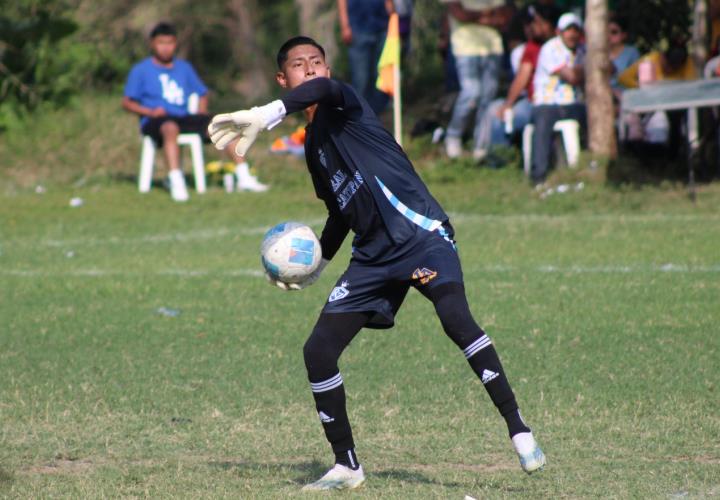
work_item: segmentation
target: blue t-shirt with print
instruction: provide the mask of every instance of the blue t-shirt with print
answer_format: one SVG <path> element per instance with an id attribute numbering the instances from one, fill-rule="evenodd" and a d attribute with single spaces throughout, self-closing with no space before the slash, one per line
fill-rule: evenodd
<path id="1" fill-rule="evenodd" d="M 195 71 L 190 63 L 181 59 L 174 59 L 171 67 L 162 66 L 155 63 L 152 57 L 148 57 L 135 65 L 130 72 L 124 90 L 124 95 L 146 107 L 153 109 L 159 107 L 164 108 L 169 116 L 188 116 L 188 99 L 191 94 L 202 96 L 207 93 L 207 88 Z M 140 123 L 141 127 L 148 121 L 150 117 L 141 117 Z"/>

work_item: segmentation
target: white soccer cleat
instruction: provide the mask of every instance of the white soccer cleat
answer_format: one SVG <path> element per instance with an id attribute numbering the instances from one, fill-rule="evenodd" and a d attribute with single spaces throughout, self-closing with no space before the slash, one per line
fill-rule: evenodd
<path id="1" fill-rule="evenodd" d="M 343 489 L 353 489 L 357 488 L 363 484 L 365 480 L 364 472 L 361 465 L 357 470 L 353 470 L 341 464 L 335 464 L 325 475 L 318 480 L 303 487 L 301 491 L 313 491 Z"/>
<path id="2" fill-rule="evenodd" d="M 188 201 L 189 197 L 183 173 L 180 170 L 176 169 L 169 172 L 169 177 L 170 191 L 172 199 L 177 202 L 183 202 Z"/>
<path id="3" fill-rule="evenodd" d="M 542 470 L 546 463 L 546 458 L 531 432 L 519 433 L 512 437 L 512 441 L 516 452 L 518 455 L 521 466 L 524 471 L 529 474 L 539 470 Z"/>
<path id="4" fill-rule="evenodd" d="M 239 191 L 264 192 L 268 190 L 269 186 L 260 182 L 254 175 L 248 175 L 238 179 L 237 188 L 238 192 Z"/>

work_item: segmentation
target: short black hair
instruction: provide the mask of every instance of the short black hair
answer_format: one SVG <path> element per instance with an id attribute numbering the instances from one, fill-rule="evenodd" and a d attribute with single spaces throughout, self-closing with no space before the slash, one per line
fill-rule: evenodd
<path id="1" fill-rule="evenodd" d="M 615 24 L 619 27 L 622 32 L 627 33 L 628 31 L 628 25 L 629 23 L 627 17 L 618 14 L 613 12 L 608 17 L 608 24 Z"/>
<path id="2" fill-rule="evenodd" d="M 561 13 L 560 9 L 553 5 L 544 4 L 540 4 L 536 3 L 531 6 L 531 12 L 533 16 L 537 15 L 546 21 L 554 27 L 556 26 Z"/>
<path id="3" fill-rule="evenodd" d="M 278 51 L 276 60 L 279 69 L 282 70 L 284 64 L 288 58 L 288 52 L 293 48 L 300 45 L 310 45 L 316 47 L 322 54 L 323 58 L 325 58 L 325 49 L 313 39 L 306 36 L 295 36 L 285 42 Z"/>
<path id="4" fill-rule="evenodd" d="M 689 56 L 687 48 L 683 41 L 674 41 L 664 53 L 667 63 L 673 70 L 677 70 L 685 64 Z"/>
<path id="5" fill-rule="evenodd" d="M 171 24 L 166 22 L 160 22 L 154 26 L 150 33 L 150 39 L 153 39 L 158 36 L 164 35 L 177 36 L 177 32 L 175 27 Z"/>

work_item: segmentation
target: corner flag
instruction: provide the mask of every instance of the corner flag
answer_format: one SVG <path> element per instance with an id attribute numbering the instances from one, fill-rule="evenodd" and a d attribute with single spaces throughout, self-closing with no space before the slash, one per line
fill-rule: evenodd
<path id="1" fill-rule="evenodd" d="M 376 87 L 381 91 L 393 97 L 394 119 L 394 133 L 396 142 L 401 145 L 401 120 L 400 77 L 400 51 L 399 18 L 397 13 L 392 13 L 389 20 L 388 30 L 385 42 L 378 65 L 378 77 L 376 83 Z"/>

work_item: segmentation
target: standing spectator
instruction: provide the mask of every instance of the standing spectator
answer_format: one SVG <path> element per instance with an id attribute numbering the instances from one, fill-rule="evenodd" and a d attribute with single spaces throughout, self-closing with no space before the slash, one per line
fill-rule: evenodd
<path id="1" fill-rule="evenodd" d="M 509 132 L 521 132 L 526 125 L 530 123 L 532 111 L 533 87 L 533 79 L 542 45 L 553 36 L 560 11 L 551 5 L 538 4 L 528 8 L 528 17 L 530 29 L 530 35 L 520 59 L 519 66 L 507 94 L 506 98 L 494 101 L 486 113 L 483 133 L 484 141 L 489 141 L 490 150 L 494 146 L 510 146 Z"/>
<path id="2" fill-rule="evenodd" d="M 459 158 L 462 153 L 462 135 L 469 117 L 475 107 L 473 158 L 480 160 L 487 154 L 480 144 L 481 120 L 487 108 L 496 95 L 501 58 L 503 50 L 502 39 L 498 29 L 506 25 L 510 16 L 504 0 L 443 0 L 448 4 L 452 50 L 455 57 L 460 85 L 460 90 L 447 131 L 445 142 L 446 153 L 449 158 Z"/>
<path id="3" fill-rule="evenodd" d="M 398 15 L 399 21 L 399 31 L 401 42 L 401 60 L 404 60 L 410 51 L 411 45 L 411 30 L 413 7 L 413 0 L 394 0 L 393 2 L 395 11 Z"/>
<path id="4" fill-rule="evenodd" d="M 207 129 L 211 117 L 207 114 L 208 99 L 206 87 L 189 62 L 175 57 L 177 45 L 176 29 L 170 23 L 159 23 L 152 30 L 150 36 L 151 56 L 138 63 L 131 69 L 125 86 L 122 108 L 140 116 L 140 133 L 150 136 L 158 146 L 162 146 L 169 171 L 170 194 L 175 201 L 185 201 L 189 198 L 183 174 L 180 168 L 180 152 L 177 140 L 180 133 L 198 133 L 208 142 Z M 250 173 L 247 162 L 235 153 L 233 146 L 224 150 L 235 161 L 238 189 L 252 191 L 265 191 L 269 188 Z M 198 98 L 197 109 L 191 110 L 188 101 L 194 93 Z"/>
<path id="5" fill-rule="evenodd" d="M 443 61 L 445 93 L 453 93 L 459 91 L 460 87 L 458 77 L 455 56 L 454 58 L 450 39 L 449 14 L 446 8 L 442 16 L 440 26 L 437 46 Z"/>
<path id="6" fill-rule="evenodd" d="M 348 47 L 348 57 L 350 66 L 352 86 L 367 100 L 376 115 L 383 111 L 388 101 L 387 96 L 376 88 L 377 72 L 377 65 L 385 42 L 389 20 L 389 15 L 394 12 L 393 0 L 337 0 L 342 40 Z"/>
<path id="7" fill-rule="evenodd" d="M 636 62 L 640 57 L 639 52 L 635 46 L 626 43 L 628 35 L 626 29 L 626 22 L 621 18 L 612 14 L 608 23 L 608 42 L 609 56 L 613 66 L 611 67 L 612 74 L 610 83 L 613 90 L 617 95 L 622 89 L 617 77 L 626 69 Z"/>
<path id="8" fill-rule="evenodd" d="M 557 36 L 549 40 L 541 47 L 533 83 L 533 104 L 532 121 L 535 127 L 532 144 L 532 159 L 531 180 L 535 185 L 543 183 L 546 177 L 550 160 L 554 125 L 558 120 L 573 119 L 580 121 L 581 125 L 585 123 L 585 107 L 581 100 L 581 86 L 584 81 L 584 48 L 581 44 L 583 33 L 582 20 L 575 13 L 565 13 L 559 18 L 557 26 Z"/>

